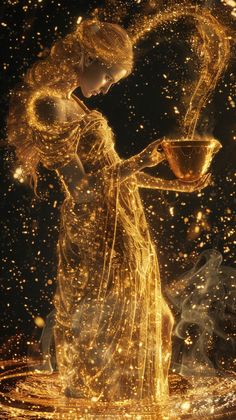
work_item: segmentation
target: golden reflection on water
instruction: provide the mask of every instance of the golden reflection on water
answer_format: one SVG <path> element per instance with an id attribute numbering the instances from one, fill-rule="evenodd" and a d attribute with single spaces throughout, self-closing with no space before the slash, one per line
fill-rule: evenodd
<path id="1" fill-rule="evenodd" d="M 236 376 L 232 374 L 222 377 L 196 377 L 190 376 L 185 379 L 171 373 L 170 378 L 170 396 L 168 400 L 162 403 L 151 403 L 147 400 L 138 401 L 106 402 L 68 398 L 62 394 L 60 381 L 57 372 L 51 373 L 45 371 L 35 370 L 33 361 L 23 360 L 2 362 L 2 372 L 0 376 L 1 418 L 33 419 L 33 418 L 74 420 L 79 419 L 96 419 L 100 418 L 106 420 L 128 418 L 134 420 L 146 419 L 151 420 L 192 419 L 222 419 L 233 418 L 232 415 L 236 415 Z"/>

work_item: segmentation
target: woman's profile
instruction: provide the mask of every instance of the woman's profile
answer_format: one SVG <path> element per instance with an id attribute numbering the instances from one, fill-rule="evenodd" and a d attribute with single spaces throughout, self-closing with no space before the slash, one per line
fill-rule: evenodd
<path id="1" fill-rule="evenodd" d="M 151 176 L 142 171 L 146 167 L 155 166 L 165 158 L 163 153 L 156 150 L 160 140 L 155 140 L 141 152 L 126 160 L 119 157 L 115 147 L 115 137 L 104 116 L 98 111 L 89 109 L 72 92 L 79 86 L 85 98 L 101 93 L 107 94 L 111 86 L 128 76 L 132 72 L 134 60 L 132 43 L 127 32 L 120 25 L 94 20 L 83 20 L 76 30 L 54 44 L 47 56 L 37 61 L 27 72 L 22 82 L 12 93 L 8 122 L 8 142 L 15 146 L 16 155 L 25 175 L 31 178 L 36 193 L 37 181 L 37 168 L 40 162 L 47 169 L 56 171 L 66 196 L 61 207 L 60 231 L 57 248 L 58 255 L 57 288 L 54 300 L 56 314 L 54 332 L 57 364 L 63 391 L 67 396 L 88 399 L 94 398 L 101 401 L 138 400 L 146 399 L 156 401 L 168 395 L 168 372 L 171 354 L 171 336 L 173 317 L 162 295 L 156 250 L 150 234 L 138 188 L 148 188 L 191 192 L 208 186 L 208 176 L 203 176 L 199 182 L 183 183 L 178 179 L 169 181 Z"/>

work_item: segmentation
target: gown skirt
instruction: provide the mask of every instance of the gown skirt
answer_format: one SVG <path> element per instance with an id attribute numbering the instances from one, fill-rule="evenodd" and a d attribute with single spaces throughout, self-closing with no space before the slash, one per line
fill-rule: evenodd
<path id="1" fill-rule="evenodd" d="M 57 248 L 58 263 L 57 276 L 57 288 L 54 298 L 56 317 L 54 332 L 57 364 L 62 387 L 66 395 L 87 399 L 95 398 L 102 401 L 140 400 L 157 401 L 168 396 L 168 371 L 171 354 L 171 332 L 173 324 L 173 318 L 170 310 L 162 295 L 159 269 L 155 246 L 151 238 L 136 179 L 135 174 L 125 179 L 120 178 L 119 169 L 123 161 L 118 155 L 114 147 L 114 135 L 105 118 L 100 112 L 94 110 L 86 113 L 82 118 L 57 126 L 43 127 L 42 122 L 38 123 L 34 113 L 34 101 L 39 100 L 39 95 L 35 95 L 36 100 L 31 98 L 29 119 L 35 146 L 42 163 L 46 168 L 56 170 L 65 193 L 65 198 L 61 208 L 60 227 Z M 96 181 L 87 192 L 86 199 L 82 201 L 76 201 L 64 179 L 60 177 L 60 168 L 69 162 L 73 154 L 77 153 L 83 164 L 86 173 L 94 176 Z"/>

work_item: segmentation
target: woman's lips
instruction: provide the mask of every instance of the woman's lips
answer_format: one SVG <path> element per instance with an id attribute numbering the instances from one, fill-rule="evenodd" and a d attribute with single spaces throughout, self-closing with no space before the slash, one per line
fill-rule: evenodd
<path id="1" fill-rule="evenodd" d="M 98 95 L 100 92 L 101 91 L 92 91 L 92 95 Z"/>

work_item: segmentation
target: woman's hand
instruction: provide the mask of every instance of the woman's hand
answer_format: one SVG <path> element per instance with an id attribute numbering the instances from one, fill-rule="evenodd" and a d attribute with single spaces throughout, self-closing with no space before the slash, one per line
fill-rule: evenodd
<path id="1" fill-rule="evenodd" d="M 191 192 L 200 191 L 208 186 L 213 184 L 212 182 L 212 178 L 210 173 L 209 173 L 205 175 L 204 175 L 198 180 L 190 182 L 191 181 L 186 182 L 181 180 L 174 180 L 173 182 L 175 183 L 176 191 L 185 192 Z"/>
<path id="2" fill-rule="evenodd" d="M 155 166 L 161 162 L 166 159 L 165 154 L 159 151 L 157 151 L 157 148 L 163 140 L 164 139 L 159 139 L 155 141 L 154 141 L 147 146 L 139 155 L 141 160 L 144 162 L 144 166 L 146 167 L 150 167 Z"/>

